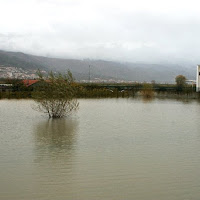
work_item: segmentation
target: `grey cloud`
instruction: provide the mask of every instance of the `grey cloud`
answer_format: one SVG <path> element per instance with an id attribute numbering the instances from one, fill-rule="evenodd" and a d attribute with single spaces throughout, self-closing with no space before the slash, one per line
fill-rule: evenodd
<path id="1" fill-rule="evenodd" d="M 140 61 L 150 63 L 170 62 L 174 63 L 191 62 L 199 63 L 199 50 L 200 42 L 199 38 L 200 32 L 200 14 L 196 13 L 170 13 L 139 11 L 127 12 L 115 10 L 109 8 L 103 9 L 103 7 L 92 10 L 84 10 L 88 6 L 84 4 L 82 13 L 74 13 L 74 16 L 62 18 L 58 11 L 55 10 L 55 16 L 47 16 L 40 24 L 38 20 L 38 26 L 34 23 L 35 29 L 33 29 L 7 33 L 8 31 L 1 29 L 0 36 L 0 49 L 22 51 L 38 55 L 49 55 L 57 57 L 88 58 L 103 59 L 123 61 Z M 76 5 L 79 12 L 81 9 L 80 4 L 70 1 L 67 3 L 64 1 L 47 0 L 49 1 L 36 1 L 44 6 L 47 4 L 65 7 L 67 12 L 68 5 L 76 11 Z M 80 15 L 88 14 L 88 16 L 82 18 Z"/>

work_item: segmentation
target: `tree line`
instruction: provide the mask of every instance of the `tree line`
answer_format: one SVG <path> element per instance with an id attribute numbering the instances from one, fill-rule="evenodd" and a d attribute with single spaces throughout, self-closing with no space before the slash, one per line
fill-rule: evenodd
<path id="1" fill-rule="evenodd" d="M 69 71 L 65 74 L 51 72 L 45 76 L 38 70 L 38 84 L 34 87 L 26 87 L 21 80 L 11 79 L 7 80 L 6 83 L 12 84 L 12 91 L 4 92 L 0 92 L 0 98 L 33 98 L 36 103 L 35 109 L 48 114 L 49 118 L 58 118 L 69 115 L 72 112 L 76 110 L 79 106 L 77 98 L 84 98 L 119 97 L 132 97 L 139 92 L 143 97 L 147 98 L 151 98 L 154 96 L 155 92 L 160 93 L 165 92 L 169 93 L 182 94 L 188 94 L 194 92 L 195 88 L 190 85 L 186 84 L 186 77 L 182 75 L 179 75 L 175 78 L 176 84 L 158 84 L 154 81 L 151 83 L 136 83 L 129 85 L 131 84 L 124 84 L 127 85 L 127 89 L 123 89 L 122 84 L 115 84 L 113 87 L 108 85 L 102 84 L 98 84 L 90 83 L 82 84 L 75 82 L 71 72 Z"/>

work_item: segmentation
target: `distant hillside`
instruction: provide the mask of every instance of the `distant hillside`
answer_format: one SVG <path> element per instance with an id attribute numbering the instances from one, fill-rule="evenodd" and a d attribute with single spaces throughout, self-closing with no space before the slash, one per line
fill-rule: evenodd
<path id="1" fill-rule="evenodd" d="M 180 74 L 184 75 L 189 79 L 195 79 L 195 73 L 196 67 L 192 68 L 187 68 L 181 67 L 177 65 L 170 65 L 148 64 L 134 63 L 116 62 L 100 60 L 94 60 L 84 59 L 86 60 L 69 59 L 51 58 L 26 54 L 19 52 L 12 52 L 0 51 L 0 65 L 18 67 L 25 69 L 43 69 L 47 71 L 56 71 L 65 72 L 69 68 L 77 80 L 87 80 L 89 75 L 89 64 L 91 67 L 91 79 L 97 78 L 106 79 L 106 80 L 110 79 L 132 81 L 139 81 L 141 82 L 146 81 L 148 82 L 154 80 L 158 82 L 174 82 L 175 77 Z"/>
<path id="2" fill-rule="evenodd" d="M 19 67 L 25 69 L 36 69 L 40 68 L 41 69 L 45 69 L 46 67 L 34 56 L 18 52 L 9 52 L 1 51 L 0 49 L 0 65 L 16 67 Z"/>

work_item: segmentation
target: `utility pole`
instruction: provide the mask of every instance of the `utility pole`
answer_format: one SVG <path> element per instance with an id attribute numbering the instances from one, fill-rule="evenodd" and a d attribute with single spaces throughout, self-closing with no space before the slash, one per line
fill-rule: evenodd
<path id="1" fill-rule="evenodd" d="M 91 66 L 89 64 L 89 84 L 91 81 L 91 77 L 90 70 Z"/>

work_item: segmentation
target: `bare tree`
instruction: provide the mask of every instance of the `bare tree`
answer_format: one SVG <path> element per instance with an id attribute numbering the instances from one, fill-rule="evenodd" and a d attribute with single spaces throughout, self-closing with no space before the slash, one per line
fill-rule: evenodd
<path id="1" fill-rule="evenodd" d="M 79 104 L 76 98 L 75 99 L 76 91 L 76 85 L 73 78 L 72 74 L 69 70 L 66 75 L 62 75 L 61 73 L 57 74 L 53 73 L 54 72 L 49 73 L 47 77 L 44 77 L 40 71 L 38 73 L 39 78 L 39 82 L 37 87 L 36 88 L 33 96 L 36 103 L 37 104 L 36 109 L 37 110 L 41 112 L 46 113 L 48 114 L 49 118 L 60 118 L 69 115 L 70 113 L 78 108 Z"/>

